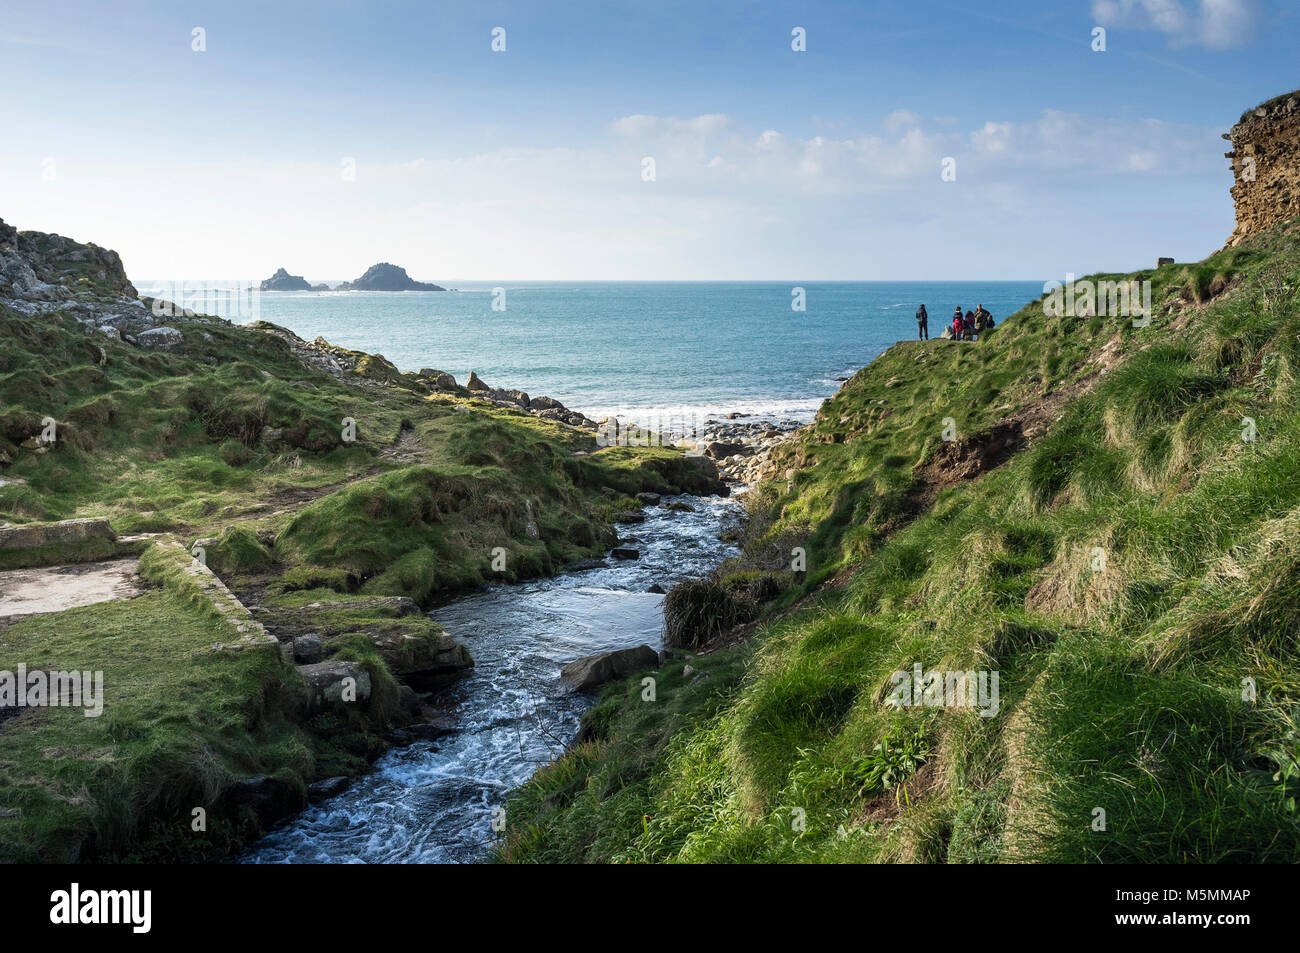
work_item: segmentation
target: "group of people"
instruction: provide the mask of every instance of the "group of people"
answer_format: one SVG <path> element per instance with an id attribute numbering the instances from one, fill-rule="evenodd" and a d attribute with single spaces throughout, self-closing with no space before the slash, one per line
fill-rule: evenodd
<path id="1" fill-rule="evenodd" d="M 968 310 L 963 314 L 961 306 L 955 307 L 950 332 L 944 332 L 954 340 L 978 340 L 978 335 L 994 326 L 994 321 L 990 312 L 983 308 L 981 302 L 974 311 Z M 923 302 L 915 312 L 918 323 L 918 339 L 928 340 L 928 313 Z"/>

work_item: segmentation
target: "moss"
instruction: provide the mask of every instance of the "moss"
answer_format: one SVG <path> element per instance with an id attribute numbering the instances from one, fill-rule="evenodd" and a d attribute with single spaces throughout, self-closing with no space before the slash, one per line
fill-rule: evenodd
<path id="1" fill-rule="evenodd" d="M 206 557 L 208 566 L 220 576 L 224 577 L 267 570 L 273 564 L 273 558 L 269 550 L 259 539 L 256 531 L 244 525 L 227 526 L 215 543 L 207 549 Z"/>

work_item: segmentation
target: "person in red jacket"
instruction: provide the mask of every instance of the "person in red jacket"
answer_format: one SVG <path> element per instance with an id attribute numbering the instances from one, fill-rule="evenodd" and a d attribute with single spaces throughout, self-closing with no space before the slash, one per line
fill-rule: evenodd
<path id="1" fill-rule="evenodd" d="M 953 339 L 959 341 L 963 339 L 963 329 L 964 325 L 962 311 L 959 305 L 955 310 L 952 322 Z"/>

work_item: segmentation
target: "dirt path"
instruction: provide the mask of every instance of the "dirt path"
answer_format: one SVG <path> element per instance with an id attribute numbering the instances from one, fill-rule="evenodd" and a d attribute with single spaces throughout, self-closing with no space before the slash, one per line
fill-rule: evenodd
<path id="1" fill-rule="evenodd" d="M 108 601 L 131 598 L 144 590 L 137 573 L 138 557 L 62 566 L 0 571 L 0 619 L 52 612 Z"/>

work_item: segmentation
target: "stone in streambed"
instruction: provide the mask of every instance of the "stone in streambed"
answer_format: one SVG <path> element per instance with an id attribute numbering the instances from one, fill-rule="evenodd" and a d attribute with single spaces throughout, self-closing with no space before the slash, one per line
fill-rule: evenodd
<path id="1" fill-rule="evenodd" d="M 312 709 L 319 709 L 334 705 L 361 704 L 369 701 L 371 690 L 371 678 L 369 672 L 360 665 L 345 661 L 327 661 L 314 664 L 298 666 L 298 671 L 306 682 L 309 690 Z M 348 701 L 344 700 L 344 694 L 348 693 Z"/>
<path id="2" fill-rule="evenodd" d="M 343 776 L 337 776 L 313 782 L 307 789 L 309 803 L 315 803 L 333 797 L 343 792 L 350 784 L 350 779 Z"/>
<path id="3" fill-rule="evenodd" d="M 658 666 L 658 653 L 648 646 L 643 645 L 634 648 L 622 649 L 581 658 L 563 666 L 561 676 L 564 681 L 579 691 L 590 691 L 611 680 L 625 678 L 638 672 Z"/>

